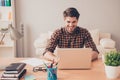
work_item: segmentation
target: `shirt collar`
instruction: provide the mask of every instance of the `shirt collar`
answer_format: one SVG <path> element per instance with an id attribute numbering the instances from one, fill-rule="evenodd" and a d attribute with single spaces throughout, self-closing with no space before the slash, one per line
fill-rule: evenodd
<path id="1" fill-rule="evenodd" d="M 65 33 L 70 35 L 74 35 L 78 33 L 78 31 L 81 32 L 77 29 L 80 27 L 76 27 L 72 33 L 69 33 L 66 28 L 65 26 L 64 30 L 65 28 Z"/>

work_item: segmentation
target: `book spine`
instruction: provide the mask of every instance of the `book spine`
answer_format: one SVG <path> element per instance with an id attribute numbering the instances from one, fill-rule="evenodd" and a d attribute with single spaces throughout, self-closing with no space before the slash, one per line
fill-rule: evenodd
<path id="1" fill-rule="evenodd" d="M 17 78 L 7 78 L 1 77 L 0 80 L 20 80 Z"/>
<path id="2" fill-rule="evenodd" d="M 1 0 L 1 6 L 5 6 L 5 1 L 3 0 Z"/>
<path id="3" fill-rule="evenodd" d="M 0 6 L 2 6 L 2 1 L 0 0 Z"/>
<path id="4" fill-rule="evenodd" d="M 11 0 L 4 0 L 5 2 L 5 6 L 11 6 Z"/>
<path id="5" fill-rule="evenodd" d="M 12 73 L 17 74 L 20 72 L 16 71 L 6 71 L 3 73 L 8 74 L 14 74 Z"/>
<path id="6" fill-rule="evenodd" d="M 0 79 L 1 80 L 20 80 L 17 78 L 7 78 L 2 76 Z"/>
<path id="7" fill-rule="evenodd" d="M 22 73 L 17 77 L 12 78 L 10 77 L 6 77 L 2 76 L 0 79 L 1 80 L 20 80 L 20 78 L 22 78 L 26 72 L 28 70 L 24 69 Z"/>
<path id="8" fill-rule="evenodd" d="M 17 74 L 11 73 L 13 74 L 9 74 L 3 73 L 4 78 L 5 77 L 17 77 L 26 69 L 24 69 L 20 71 L 21 72 Z"/>

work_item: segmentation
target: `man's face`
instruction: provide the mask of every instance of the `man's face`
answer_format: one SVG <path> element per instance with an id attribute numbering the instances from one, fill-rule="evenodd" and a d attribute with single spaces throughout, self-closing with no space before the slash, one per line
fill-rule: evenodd
<path id="1" fill-rule="evenodd" d="M 75 17 L 65 17 L 64 19 L 66 28 L 69 33 L 72 33 L 76 27 L 78 22 L 77 18 Z"/>

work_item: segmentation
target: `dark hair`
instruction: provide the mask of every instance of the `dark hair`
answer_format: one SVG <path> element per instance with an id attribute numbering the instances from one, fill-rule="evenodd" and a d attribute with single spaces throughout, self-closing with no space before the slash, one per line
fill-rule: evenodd
<path id="1" fill-rule="evenodd" d="M 78 19 L 80 15 L 76 8 L 70 7 L 72 8 L 67 8 L 63 13 L 64 18 L 67 17 L 76 17 Z"/>

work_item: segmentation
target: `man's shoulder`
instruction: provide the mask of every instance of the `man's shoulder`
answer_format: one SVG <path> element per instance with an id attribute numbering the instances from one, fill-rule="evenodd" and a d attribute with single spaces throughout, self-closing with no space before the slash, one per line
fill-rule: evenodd
<path id="1" fill-rule="evenodd" d="M 81 27 L 77 27 L 77 29 L 81 32 L 87 32 L 89 31 L 85 28 Z"/>
<path id="2" fill-rule="evenodd" d="M 64 33 L 65 31 L 65 27 L 61 27 L 57 29 L 53 32 L 58 33 Z"/>
<path id="3" fill-rule="evenodd" d="M 59 36 L 63 34 L 64 32 L 65 34 L 65 28 L 64 27 L 60 27 L 60 28 L 54 30 L 53 35 Z"/>

